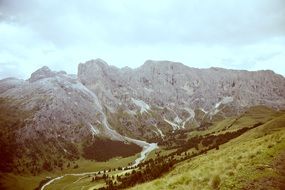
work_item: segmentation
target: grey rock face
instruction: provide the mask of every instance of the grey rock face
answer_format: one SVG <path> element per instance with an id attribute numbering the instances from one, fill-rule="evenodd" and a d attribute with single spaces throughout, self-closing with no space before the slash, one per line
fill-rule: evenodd
<path id="1" fill-rule="evenodd" d="M 131 127 L 138 127 L 138 123 L 153 129 L 153 134 L 158 131 L 154 129 L 155 124 L 144 123 L 150 119 L 154 119 L 158 123 L 167 123 L 170 128 L 181 128 L 191 125 L 199 126 L 202 118 L 212 119 L 214 115 L 221 114 L 223 117 L 235 114 L 251 106 L 259 105 L 263 105 L 275 108 L 284 108 L 285 104 L 285 78 L 270 71 L 258 71 L 252 72 L 240 70 L 230 70 L 219 68 L 201 69 L 191 68 L 180 63 L 167 61 L 154 61 L 148 60 L 140 67 L 136 69 L 119 69 L 110 65 L 100 59 L 87 62 L 79 65 L 78 74 L 79 80 L 88 88 L 92 91 L 96 92 L 101 103 L 106 106 L 108 112 L 116 113 L 119 109 L 129 115 L 120 119 L 125 122 L 118 124 L 126 127 L 125 120 L 134 121 Z M 145 115 L 143 120 L 138 120 L 137 114 Z M 203 117 L 199 114 L 195 115 L 199 111 L 203 113 Z"/>
<path id="2" fill-rule="evenodd" d="M 41 79 L 46 78 L 52 77 L 56 75 L 56 73 L 52 71 L 46 66 L 45 66 L 32 73 L 32 74 L 29 80 L 31 82 L 33 82 Z"/>
<path id="3" fill-rule="evenodd" d="M 275 108 L 285 108 L 285 78 L 270 71 L 257 71 L 253 72 L 237 70 L 228 70 L 219 68 L 201 69 L 191 68 L 180 63 L 167 61 L 156 61 L 148 60 L 140 67 L 136 69 L 125 68 L 121 69 L 109 65 L 101 59 L 96 59 L 78 65 L 78 76 L 68 75 L 64 72 L 55 72 L 46 67 L 41 68 L 32 74 L 30 79 L 26 81 L 9 78 L 0 81 L 0 97 L 8 98 L 14 100 L 12 104 L 20 109 L 34 112 L 33 116 L 25 121 L 26 126 L 17 132 L 19 139 L 30 138 L 42 134 L 53 139 L 59 136 L 72 142 L 79 142 L 88 135 L 101 136 L 113 139 L 123 140 L 122 135 L 144 139 L 152 139 L 156 137 L 163 137 L 168 132 L 190 127 L 198 127 L 207 121 L 236 114 L 251 106 L 258 105 L 263 105 Z"/>
<path id="4" fill-rule="evenodd" d="M 108 65 L 104 62 L 100 60 L 93 60 L 79 65 L 78 74 L 79 80 L 87 87 L 95 92 L 100 92 L 99 99 L 105 104 L 115 107 L 123 103 L 130 103 L 132 98 L 138 98 L 152 105 L 159 106 L 168 106 L 175 105 L 186 106 L 193 109 L 200 107 L 207 111 L 209 111 L 224 98 L 229 97 L 241 107 L 256 105 L 261 104 L 273 107 L 284 107 L 285 89 L 285 84 L 284 77 L 276 74 L 271 71 L 258 71 L 254 72 L 229 70 L 219 68 L 201 69 L 190 68 L 180 63 L 165 61 L 146 61 L 144 65 L 134 70 L 128 69 L 129 70 L 119 69 Z"/>
<path id="5" fill-rule="evenodd" d="M 18 131 L 17 133 L 20 140 L 35 138 L 40 134 L 44 134 L 48 138 L 55 138 L 60 137 L 73 142 L 78 142 L 90 134 L 95 135 L 105 136 L 112 139 L 121 139 L 120 135 L 110 129 L 101 105 L 95 93 L 92 92 L 83 85 L 74 77 L 61 72 L 59 73 L 51 71 L 48 67 L 44 67 L 32 74 L 30 79 L 19 84 L 13 79 L 8 79 L 0 81 L 0 89 L 5 88 L 0 95 L 0 97 L 13 100 L 12 105 L 24 110 L 30 111 L 34 113 L 32 118 L 27 119 L 26 126 Z M 15 83 L 19 85 L 10 85 Z"/>
<path id="6" fill-rule="evenodd" d="M 15 88 L 23 84 L 24 83 L 26 82 L 23 80 L 18 79 L 14 78 L 5 78 L 7 79 L 0 80 L 0 85 L 1 83 L 0 90 L 0 94 L 6 91 L 7 90 L 12 89 L 10 88 Z"/>

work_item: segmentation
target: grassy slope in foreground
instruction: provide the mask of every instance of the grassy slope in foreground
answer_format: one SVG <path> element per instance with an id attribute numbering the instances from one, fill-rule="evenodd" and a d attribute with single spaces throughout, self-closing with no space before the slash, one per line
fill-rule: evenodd
<path id="1" fill-rule="evenodd" d="M 191 160 L 187 160 L 177 165 L 171 172 L 159 179 L 143 184 L 136 186 L 130 189 L 149 190 L 163 189 L 167 190 L 172 189 L 231 189 L 261 189 L 266 187 L 266 189 L 280 189 L 285 180 L 283 171 L 279 171 L 285 166 L 282 167 L 284 158 L 282 154 L 285 150 L 285 114 L 281 115 L 277 114 L 274 119 L 268 121 L 257 128 L 253 129 L 225 144 L 220 146 L 219 150 L 212 150 Z M 257 114 L 255 117 L 248 117 L 248 115 L 238 121 L 235 127 L 245 124 L 255 123 L 253 118 L 257 120 L 266 120 L 267 115 Z M 272 114 L 268 113 L 268 117 L 272 118 Z M 280 174 L 283 172 L 283 176 Z"/>

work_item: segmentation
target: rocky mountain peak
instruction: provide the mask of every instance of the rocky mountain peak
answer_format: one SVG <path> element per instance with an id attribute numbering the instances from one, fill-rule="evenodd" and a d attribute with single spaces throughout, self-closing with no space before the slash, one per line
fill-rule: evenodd
<path id="1" fill-rule="evenodd" d="M 43 66 L 43 67 L 39 69 L 32 73 L 30 78 L 29 79 L 30 82 L 34 82 L 41 79 L 46 78 L 54 77 L 56 74 L 57 73 L 51 70 L 50 69 L 49 67 L 45 66 Z"/>
<path id="2" fill-rule="evenodd" d="M 78 66 L 78 76 L 79 78 L 84 76 L 85 77 L 91 78 L 91 76 L 97 75 L 103 72 L 108 66 L 108 65 L 104 60 L 100 59 L 96 59 L 94 60 L 90 60 L 84 63 L 80 63 Z"/>
<path id="3" fill-rule="evenodd" d="M 99 81 L 110 80 L 108 79 L 116 80 L 117 78 L 120 74 L 120 69 L 117 68 L 117 67 L 109 65 L 103 60 L 98 58 L 98 59 L 88 61 L 84 63 L 80 63 L 78 67 L 78 77 L 83 84 L 90 83 L 88 84 L 92 83 L 93 84 Z"/>
<path id="4" fill-rule="evenodd" d="M 80 63 L 78 67 L 78 74 L 83 74 L 90 70 L 94 72 L 95 71 L 99 71 L 105 69 L 109 66 L 105 61 L 99 58 L 91 60 L 90 60 L 84 63 Z"/>
<path id="5" fill-rule="evenodd" d="M 28 80 L 29 82 L 33 82 L 46 78 L 51 78 L 57 76 L 64 76 L 68 74 L 64 71 L 58 71 L 60 72 L 53 71 L 48 67 L 47 66 L 43 66 L 43 67 L 39 69 L 32 73 L 30 78 Z"/>

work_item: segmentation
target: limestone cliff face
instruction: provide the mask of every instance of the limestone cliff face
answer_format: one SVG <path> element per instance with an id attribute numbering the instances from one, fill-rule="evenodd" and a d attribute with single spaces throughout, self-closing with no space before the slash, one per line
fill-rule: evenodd
<path id="1" fill-rule="evenodd" d="M 258 71 L 252 72 L 240 70 L 229 70 L 220 68 L 198 69 L 188 67 L 180 63 L 165 61 L 146 61 L 144 65 L 136 69 L 119 69 L 115 67 L 106 65 L 108 64 L 101 60 L 93 60 L 79 65 L 78 74 L 79 80 L 86 86 L 95 91 L 99 90 L 113 101 L 113 104 L 117 105 L 133 98 L 140 98 L 148 103 L 160 106 L 166 106 L 170 104 L 185 105 L 191 108 L 195 108 L 200 107 L 207 111 L 213 108 L 218 103 L 227 97 L 232 97 L 233 101 L 237 103 L 241 107 L 263 104 L 273 107 L 284 107 L 285 85 L 284 77 L 278 75 L 271 71 Z"/>
<path id="2" fill-rule="evenodd" d="M 95 93 L 92 92 L 81 83 L 78 80 L 76 76 L 68 75 L 64 72 L 56 72 L 52 71 L 47 67 L 43 67 L 32 74 L 30 78 L 26 81 L 14 79 L 7 79 L 0 81 L 1 92 L 0 97 L 11 100 L 10 105 L 33 113 L 25 122 L 25 126 L 17 131 L 18 139 L 22 141 L 26 139 L 37 138 L 43 135 L 48 138 L 63 138 L 66 140 L 73 142 L 79 142 L 86 137 L 92 135 L 99 135 L 114 139 L 121 139 L 120 135 L 111 130 L 104 112 L 103 113 L 102 107 Z"/>
<path id="3" fill-rule="evenodd" d="M 285 78 L 270 71 L 259 71 L 253 72 L 237 70 L 230 70 L 218 68 L 200 69 L 192 68 L 177 62 L 148 60 L 140 67 L 136 69 L 125 68 L 121 69 L 109 65 L 101 59 L 96 59 L 78 65 L 78 75 L 69 75 L 64 72 L 51 71 L 48 67 L 44 67 L 33 73 L 27 81 L 11 78 L 0 80 L 0 98 L 9 98 L 11 105 L 19 109 L 33 112 L 32 116 L 25 119 L 25 126 L 17 131 L 19 139 L 43 136 L 50 138 L 63 138 L 69 141 L 78 142 L 88 136 L 101 136 L 113 139 L 122 140 L 122 135 L 143 139 L 163 138 L 168 132 L 185 128 L 203 126 L 205 123 L 238 113 L 249 107 L 257 105 L 263 105 L 275 108 L 285 108 Z"/>
<path id="4" fill-rule="evenodd" d="M 99 100 L 105 107 L 107 112 L 114 118 L 120 111 L 120 115 L 114 123 L 124 132 L 130 134 L 134 133 L 139 134 L 139 131 L 143 130 L 140 135 L 158 135 L 162 132 L 186 127 L 199 126 L 205 119 L 207 121 L 236 114 L 251 106 L 259 105 L 263 105 L 275 108 L 284 108 L 285 104 L 285 78 L 270 71 L 258 71 L 252 72 L 241 70 L 229 70 L 220 68 L 198 69 L 186 66 L 181 63 L 166 61 L 154 61 L 148 60 L 140 67 L 136 69 L 125 68 L 121 69 L 109 65 L 101 59 L 96 59 L 79 65 L 78 72 L 78 78 L 86 87 L 98 95 Z"/>

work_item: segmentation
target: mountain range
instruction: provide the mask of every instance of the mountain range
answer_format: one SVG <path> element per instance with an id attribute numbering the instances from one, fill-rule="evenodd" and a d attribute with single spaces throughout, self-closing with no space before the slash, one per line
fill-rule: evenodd
<path id="1" fill-rule="evenodd" d="M 46 161 L 52 159 L 75 160 L 81 157 L 90 158 L 87 151 L 102 139 L 106 141 L 121 142 L 118 146 L 144 146 L 143 142 L 159 142 L 176 131 L 180 131 L 208 127 L 214 122 L 224 118 L 237 115 L 256 105 L 263 105 L 277 110 L 285 108 L 285 78 L 269 70 L 259 71 L 231 70 L 219 68 L 200 69 L 189 67 L 179 62 L 147 60 L 143 65 L 135 69 L 127 67 L 119 68 L 110 65 L 100 59 L 79 63 L 77 75 L 68 74 L 64 71 L 56 72 L 45 66 L 32 73 L 30 79 L 22 80 L 14 78 L 7 78 L 0 81 L 1 135 L 1 149 L 0 155 L 7 154 L 9 155 L 1 158 L 2 163 L 1 170 L 6 171 L 16 167 L 18 172 L 26 170 L 33 172 L 39 172 L 39 167 Z M 134 148 L 134 152 L 139 152 L 139 149 Z M 11 149 L 15 150 L 12 154 Z"/>

